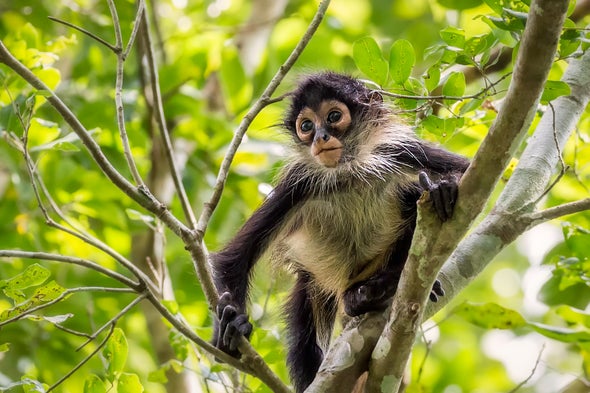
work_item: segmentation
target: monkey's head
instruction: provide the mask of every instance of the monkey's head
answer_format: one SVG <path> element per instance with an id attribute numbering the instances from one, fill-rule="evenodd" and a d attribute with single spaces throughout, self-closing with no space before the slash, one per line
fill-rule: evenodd
<path id="1" fill-rule="evenodd" d="M 376 120 L 383 115 L 382 95 L 367 88 L 359 80 L 340 74 L 328 72 L 311 75 L 301 82 L 292 94 L 292 101 L 284 121 L 284 125 L 291 133 L 298 148 L 298 154 L 308 154 L 313 162 L 327 168 L 334 168 L 351 160 L 358 155 L 359 143 L 359 136 L 368 129 L 375 126 Z M 361 136 L 366 139 L 368 135 Z"/>

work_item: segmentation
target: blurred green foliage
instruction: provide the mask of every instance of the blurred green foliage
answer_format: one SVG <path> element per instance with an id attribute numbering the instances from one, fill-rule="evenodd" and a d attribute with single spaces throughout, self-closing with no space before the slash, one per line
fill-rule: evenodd
<path id="1" fill-rule="evenodd" d="M 455 67 L 470 66 L 481 72 L 498 61 L 496 51 L 502 44 L 515 54 L 526 20 L 528 1 L 490 0 L 333 0 L 325 20 L 277 94 L 286 93 L 300 74 L 328 69 L 365 77 L 400 98 L 395 101 L 405 121 L 416 125 L 417 134 L 472 157 L 496 115 L 495 103 L 502 98 L 510 80 L 511 63 L 484 78 L 469 80 Z M 588 270 L 590 216 L 584 213 L 568 217 L 559 238 L 548 228 L 535 243 L 556 245 L 539 261 L 530 250 L 510 246 L 453 304 L 437 315 L 414 352 L 409 392 L 506 392 L 525 379 L 487 349 L 485 343 L 497 327 L 509 328 L 514 340 L 525 336 L 537 344 L 542 334 L 557 340 L 567 335 L 569 344 L 546 350 L 545 365 L 519 392 L 545 392 L 565 384 L 571 375 L 589 377 L 590 351 L 587 340 L 590 330 Z M 194 147 L 182 177 L 194 206 L 199 209 L 209 196 L 218 168 L 238 122 L 300 39 L 317 7 L 316 1 L 292 0 L 278 20 L 269 21 L 273 31 L 254 71 L 246 70 L 238 45 L 253 4 L 247 0 L 208 1 L 164 0 L 147 4 L 155 9 L 156 44 L 166 119 L 175 137 Z M 47 226 L 37 203 L 22 154 L 23 123 L 29 125 L 28 147 L 47 190 L 69 220 L 127 257 L 135 235 L 145 232 L 154 222 L 101 174 L 79 140 L 46 101 L 4 65 L 0 67 L 0 249 L 42 251 L 84 258 L 123 273 L 111 257 L 59 230 Z M 23 0 L 0 3 L 0 37 L 13 54 L 58 94 L 98 142 L 110 161 L 129 178 L 117 129 L 114 96 L 116 57 L 111 51 L 82 33 L 48 19 L 49 15 L 81 27 L 110 42 L 115 40 L 107 2 L 94 0 Z M 130 294 L 80 290 L 38 315 L 0 326 L 0 391 L 42 391 L 65 375 L 98 346 L 99 338 L 75 351 L 87 339 L 70 334 L 60 327 L 91 334 L 134 300 Z M 196 372 L 203 384 L 228 383 L 220 372 L 228 368 L 207 360 L 174 330 L 168 338 L 178 358 L 158 365 L 141 309 L 136 307 L 119 321 L 105 348 L 57 388 L 63 392 L 107 392 L 163 392 L 167 370 L 181 371 L 186 358 L 198 359 Z M 278 130 L 284 101 L 265 108 L 253 123 L 233 165 L 224 195 L 204 240 L 212 251 L 228 240 L 262 200 L 283 158 L 285 136 Z M 114 281 L 82 267 L 49 262 L 1 258 L 0 263 L 0 322 L 76 287 L 113 287 Z M 275 371 L 287 382 L 284 360 L 284 328 L 279 311 L 289 288 L 290 278 L 261 263 L 254 281 L 250 314 L 256 326 L 251 342 Z M 210 338 L 212 320 L 183 243 L 167 232 L 166 255 L 177 301 L 166 306 L 182 313 L 200 336 Z M 144 178 L 150 173 L 152 139 L 136 50 L 125 63 L 124 102 L 127 128 L 134 157 Z M 588 197 L 590 170 L 590 116 L 585 113 L 573 137 L 563 149 L 564 161 L 570 168 L 546 197 L 543 205 L 552 206 Z M 588 42 L 585 32 L 571 28 L 585 23 L 568 21 L 543 102 L 570 92 L 560 81 L 568 57 L 578 55 Z M 124 40 L 131 34 L 136 7 L 132 0 L 116 2 Z M 259 381 L 249 377 L 240 382 L 250 391 L 268 391 Z M 183 216 L 177 198 L 169 206 L 178 217 Z M 525 290 L 528 284 L 541 292 L 538 299 Z M 446 99 L 419 98 L 443 94 Z M 523 365 L 529 373 L 535 362 Z"/>

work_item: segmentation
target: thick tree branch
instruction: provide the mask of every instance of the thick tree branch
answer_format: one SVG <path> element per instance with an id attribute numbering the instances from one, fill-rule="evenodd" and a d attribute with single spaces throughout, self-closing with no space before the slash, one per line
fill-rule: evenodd
<path id="1" fill-rule="evenodd" d="M 555 54 L 568 2 L 564 0 L 557 1 L 541 0 L 533 1 L 511 85 L 502 108 L 460 185 L 459 194 L 468 197 L 459 198 L 453 220 L 442 225 L 433 218 L 433 214 L 423 214 L 425 209 L 420 207 L 419 222 L 408 261 L 392 306 L 392 317 L 373 353 L 367 387 L 369 391 L 397 391 L 412 346 L 428 295 L 439 269 L 464 235 L 472 222 L 482 209 L 503 171 L 529 127 Z M 331 380 L 326 384 L 334 389 L 321 391 L 337 391 L 344 374 L 352 373 L 351 362 L 332 365 L 343 372 L 333 373 L 320 373 L 316 379 Z M 362 352 L 355 352 L 344 360 L 366 358 Z M 439 236 L 440 231 L 444 231 L 445 236 Z M 315 388 L 308 391 L 320 391 Z"/>
<path id="2" fill-rule="evenodd" d="M 528 19 L 516 63 L 512 81 L 502 108 L 462 180 L 459 189 L 459 194 L 467 197 L 459 198 L 453 220 L 441 225 L 435 214 L 419 207 L 417 228 L 400 284 L 393 301 L 392 312 L 387 325 L 372 355 L 367 386 L 368 392 L 397 391 L 401 383 L 406 364 L 415 340 L 429 294 L 438 272 L 485 204 L 506 166 L 520 144 L 530 125 L 555 55 L 568 4 L 567 0 L 538 0 L 531 3 Z M 446 236 L 436 236 L 443 230 Z"/>
<path id="3" fill-rule="evenodd" d="M 493 211 L 479 226 L 461 242 L 440 272 L 439 277 L 447 294 L 437 303 L 430 303 L 425 317 L 431 316 L 441 308 L 480 273 L 495 255 L 526 230 L 547 220 L 578 212 L 588 208 L 588 199 L 575 202 L 537 212 L 531 212 L 533 202 L 544 192 L 560 160 L 555 140 L 562 146 L 573 131 L 590 100 L 590 53 L 588 50 L 581 58 L 571 60 L 562 80 L 568 83 L 571 89 L 571 95 L 560 97 L 552 102 L 555 111 L 546 111 L 538 125 L 535 133 L 530 139 L 508 183 L 501 194 Z"/>

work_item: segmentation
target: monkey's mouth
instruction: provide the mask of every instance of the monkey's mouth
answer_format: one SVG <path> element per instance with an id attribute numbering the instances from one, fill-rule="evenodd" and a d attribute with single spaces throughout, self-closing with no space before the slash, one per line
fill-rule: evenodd
<path id="1" fill-rule="evenodd" d="M 340 161 L 342 154 L 342 147 L 330 147 L 328 148 L 322 148 L 317 151 L 315 155 L 316 159 L 324 166 L 332 168 L 337 166 Z"/>

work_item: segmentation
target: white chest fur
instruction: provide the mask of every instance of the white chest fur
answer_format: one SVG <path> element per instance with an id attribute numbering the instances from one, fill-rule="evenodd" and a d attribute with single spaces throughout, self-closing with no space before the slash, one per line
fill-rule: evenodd
<path id="1" fill-rule="evenodd" d="M 367 278 L 385 263 L 390 248 L 400 230 L 400 226 L 404 225 L 401 216 L 395 184 L 380 183 L 367 185 L 345 192 L 330 194 L 319 199 L 309 199 L 295 211 L 279 238 L 279 243 L 281 258 L 296 270 L 301 269 L 310 272 L 319 287 L 331 293 L 339 295 L 353 283 Z"/>

